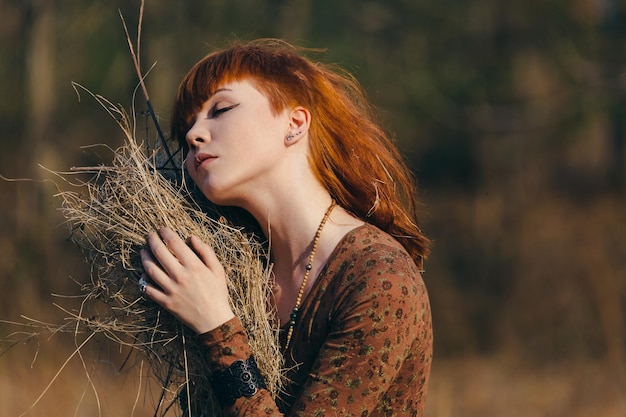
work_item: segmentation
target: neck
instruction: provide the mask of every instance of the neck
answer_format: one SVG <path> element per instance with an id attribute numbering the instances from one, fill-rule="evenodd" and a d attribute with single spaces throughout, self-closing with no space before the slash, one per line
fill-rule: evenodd
<path id="1" fill-rule="evenodd" d="M 331 200 L 330 194 L 308 170 L 303 173 L 293 169 L 290 174 L 290 180 L 287 185 L 283 179 L 281 186 L 269 184 L 257 187 L 254 191 L 250 190 L 245 201 L 239 201 L 235 204 L 249 212 L 257 221 L 270 244 L 270 249 L 273 262 L 285 263 L 293 265 L 296 261 L 308 247 Z"/>
<path id="2" fill-rule="evenodd" d="M 264 219 L 257 218 L 264 232 L 270 243 L 270 255 L 274 264 L 274 272 L 286 278 L 292 275 L 297 279 L 301 278 L 301 274 L 311 250 L 312 241 L 328 208 L 331 204 L 331 198 L 326 192 L 316 198 L 309 198 L 305 201 L 292 199 L 288 204 L 283 204 L 268 210 Z M 329 229 L 333 226 L 326 225 Z"/>
<path id="3" fill-rule="evenodd" d="M 322 233 L 327 222 L 336 204 L 333 200 L 324 212 L 311 241 L 300 255 L 296 256 L 297 252 L 291 252 L 291 262 L 286 262 L 287 257 L 282 261 L 274 263 L 274 272 L 275 278 L 274 293 L 279 322 L 283 323 L 288 322 L 287 345 L 289 344 L 302 302 L 305 296 L 309 291 L 317 277 L 320 268 L 326 261 L 327 256 L 320 254 L 321 260 L 315 260 L 320 244 Z M 323 248 L 327 248 L 330 246 L 324 243 Z"/>
<path id="4" fill-rule="evenodd" d="M 245 194 L 247 198 L 234 204 L 248 211 L 258 222 L 270 244 L 270 253 L 275 283 L 274 297 L 280 322 L 286 323 L 297 299 L 311 251 L 314 237 L 327 210 L 331 204 L 332 199 L 329 193 L 308 169 L 304 173 L 294 168 L 287 173 L 283 172 L 282 179 L 289 175 L 290 182 L 281 181 L 280 187 L 267 185 L 258 187 Z M 360 220 L 338 207 L 331 214 L 322 231 L 311 269 L 304 289 L 303 300 L 317 278 L 318 274 L 337 244 L 348 231 L 362 224 Z"/>

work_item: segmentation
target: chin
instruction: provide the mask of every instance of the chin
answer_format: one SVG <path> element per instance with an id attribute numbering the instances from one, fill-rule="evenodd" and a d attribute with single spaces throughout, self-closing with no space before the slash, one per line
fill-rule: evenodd
<path id="1" fill-rule="evenodd" d="M 232 195 L 225 190 L 221 190 L 213 188 L 206 187 L 202 188 L 202 193 L 211 203 L 222 206 L 230 206 L 235 205 L 235 199 L 233 199 Z"/>
<path id="2" fill-rule="evenodd" d="M 200 183 L 196 183 L 197 187 L 202 193 L 211 203 L 222 206 L 236 206 L 241 207 L 244 199 L 246 198 L 242 198 L 241 192 L 235 192 L 236 188 L 236 184 L 230 181 L 224 181 L 220 182 L 212 181 L 208 178 L 204 178 L 204 181 L 200 181 Z"/>

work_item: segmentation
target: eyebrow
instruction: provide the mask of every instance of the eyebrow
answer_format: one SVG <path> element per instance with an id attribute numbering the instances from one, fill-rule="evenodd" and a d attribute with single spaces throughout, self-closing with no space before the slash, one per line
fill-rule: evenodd
<path id="1" fill-rule="evenodd" d="M 219 93 L 220 92 L 227 91 L 232 92 L 232 89 L 228 88 L 226 88 L 222 87 L 224 88 L 219 88 L 210 96 L 212 97 Z"/>

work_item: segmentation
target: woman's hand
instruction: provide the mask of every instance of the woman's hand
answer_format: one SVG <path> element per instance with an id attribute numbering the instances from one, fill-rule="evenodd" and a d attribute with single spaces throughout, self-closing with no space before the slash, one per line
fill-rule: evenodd
<path id="1" fill-rule="evenodd" d="M 158 233 L 152 232 L 147 237 L 151 252 L 141 249 L 141 259 L 145 272 L 153 282 L 145 286 L 145 294 L 199 334 L 212 330 L 234 317 L 229 302 L 225 273 L 212 248 L 193 235 L 190 239 L 191 248 L 170 228 L 161 228 Z"/>

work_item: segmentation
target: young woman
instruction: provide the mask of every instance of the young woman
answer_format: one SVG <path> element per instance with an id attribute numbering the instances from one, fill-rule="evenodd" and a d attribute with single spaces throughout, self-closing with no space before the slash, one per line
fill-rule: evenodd
<path id="1" fill-rule="evenodd" d="M 193 236 L 189 245 L 167 227 L 147 236 L 151 251 L 141 252 L 147 278 L 142 287 L 146 294 L 198 333 L 207 354 L 218 392 L 222 386 L 221 400 L 227 414 L 239 416 L 295 415 L 354 416 L 422 415 L 432 355 L 432 332 L 429 302 L 419 269 L 428 253 L 428 241 L 417 227 L 415 189 L 411 176 L 390 139 L 375 121 L 358 83 L 348 75 L 305 58 L 293 47 L 281 41 L 253 41 L 207 55 L 190 70 L 179 87 L 172 118 L 172 132 L 186 150 L 186 169 L 204 195 L 215 204 L 243 208 L 256 219 L 271 244 L 270 255 L 273 266 L 274 289 L 272 301 L 281 325 L 281 340 L 289 382 L 277 401 L 271 398 L 251 356 L 245 331 L 230 309 L 224 271 L 211 248 Z"/>

